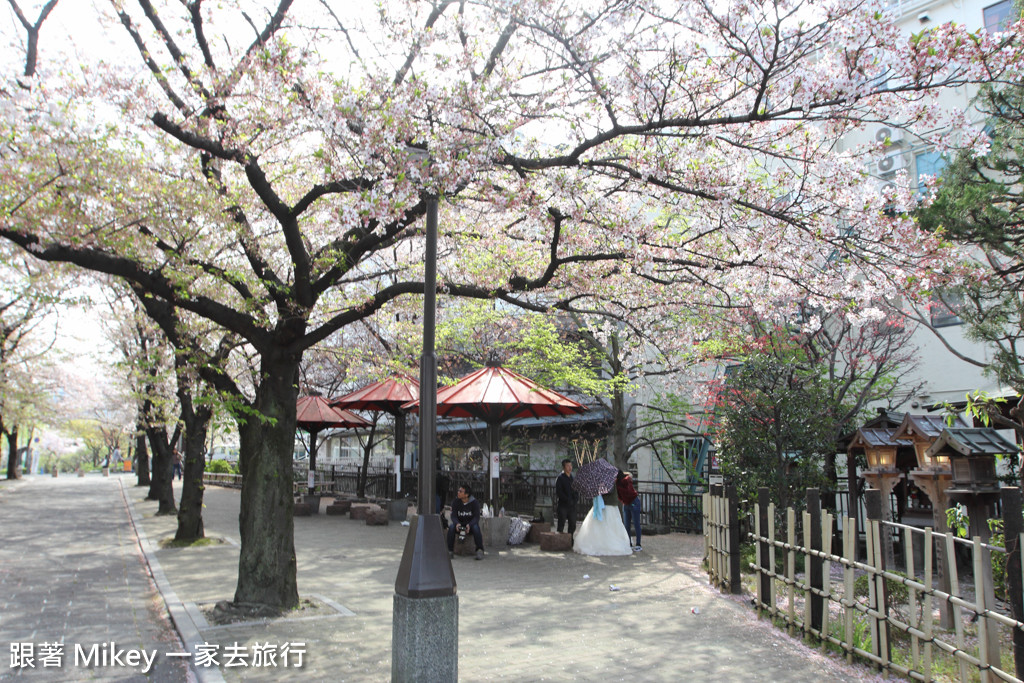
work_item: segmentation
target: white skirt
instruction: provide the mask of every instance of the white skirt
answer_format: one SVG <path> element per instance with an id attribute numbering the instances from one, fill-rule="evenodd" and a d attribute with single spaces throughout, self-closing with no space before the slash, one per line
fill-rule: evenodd
<path id="1" fill-rule="evenodd" d="M 575 534 L 573 548 L 576 553 L 593 556 L 611 556 L 632 555 L 632 550 L 629 537 L 623 524 L 619 508 L 611 505 L 604 507 L 601 520 L 596 519 L 592 508 Z"/>

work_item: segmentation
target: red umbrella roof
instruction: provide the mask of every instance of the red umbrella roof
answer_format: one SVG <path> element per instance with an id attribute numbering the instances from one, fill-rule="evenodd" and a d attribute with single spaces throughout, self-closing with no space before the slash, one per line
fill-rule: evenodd
<path id="1" fill-rule="evenodd" d="M 332 407 L 324 398 L 316 396 L 310 397 L 300 397 L 297 401 L 297 427 L 309 431 L 318 431 L 329 428 L 347 428 L 369 426 L 370 422 L 359 416 L 347 410 Z"/>
<path id="2" fill-rule="evenodd" d="M 381 411 L 396 414 L 400 411 L 402 405 L 418 399 L 419 395 L 419 381 L 407 375 L 399 374 L 374 383 L 348 394 L 330 401 L 331 405 L 357 410 Z"/>
<path id="3" fill-rule="evenodd" d="M 514 418 L 559 416 L 582 413 L 587 410 L 585 406 L 556 392 L 542 387 L 533 381 L 506 368 L 488 366 L 465 376 L 455 385 L 441 389 L 437 393 L 437 415 L 443 417 L 468 417 L 481 419 L 487 422 L 502 422 Z M 419 401 L 402 407 L 408 409 L 418 410 Z"/>

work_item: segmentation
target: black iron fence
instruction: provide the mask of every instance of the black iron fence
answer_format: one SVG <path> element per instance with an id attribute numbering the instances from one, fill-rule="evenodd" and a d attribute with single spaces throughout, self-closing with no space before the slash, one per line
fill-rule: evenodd
<path id="1" fill-rule="evenodd" d="M 703 533 L 702 495 L 708 490 L 706 486 L 684 484 L 680 486 L 669 482 L 636 481 L 635 485 L 641 496 L 645 524 L 688 533 Z M 508 513 L 533 514 L 540 509 L 549 521 L 554 507 L 556 474 L 523 471 L 502 473 L 500 485 L 500 504 Z M 395 474 L 391 469 L 371 467 L 367 474 L 364 495 L 369 498 L 390 499 L 404 496 L 415 499 L 419 477 L 415 471 L 402 472 L 401 491 L 397 491 Z M 358 490 L 359 469 L 330 465 L 317 467 L 316 488 L 325 493 L 355 494 Z M 463 470 L 446 470 L 444 474 L 450 485 L 442 497 L 445 503 L 450 503 L 459 487 L 468 485 L 478 499 L 487 500 L 490 483 L 484 472 Z M 577 508 L 577 519 L 582 520 L 591 506 L 590 500 L 579 500 Z M 294 477 L 300 482 L 306 482 L 306 469 L 297 464 Z"/>

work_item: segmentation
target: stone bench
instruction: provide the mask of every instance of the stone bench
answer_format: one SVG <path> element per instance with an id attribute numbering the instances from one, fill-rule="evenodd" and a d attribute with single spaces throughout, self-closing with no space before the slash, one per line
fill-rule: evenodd
<path id="1" fill-rule="evenodd" d="M 334 503 L 326 507 L 325 511 L 327 515 L 345 515 L 349 514 L 353 503 L 349 500 L 345 500 L 335 499 Z"/>
<path id="2" fill-rule="evenodd" d="M 365 515 L 365 524 L 371 526 L 383 526 L 389 524 L 389 516 L 387 511 L 378 507 L 374 508 L 368 509 Z"/>
<path id="3" fill-rule="evenodd" d="M 485 550 L 492 550 L 497 551 L 507 549 L 510 530 L 510 517 L 482 518 L 480 526 Z"/>
<path id="4" fill-rule="evenodd" d="M 548 533 L 552 531 L 552 525 L 548 522 L 532 522 L 526 537 L 525 542 L 532 543 L 540 543 L 540 534 L 544 533 Z"/>
<path id="5" fill-rule="evenodd" d="M 562 551 L 568 551 L 572 549 L 572 535 L 565 533 L 549 532 L 543 532 L 539 534 L 540 549 L 543 551 L 557 552 Z"/>
<path id="6" fill-rule="evenodd" d="M 368 513 L 372 510 L 381 510 L 379 505 L 367 503 L 352 503 L 349 514 L 351 520 L 360 520 L 365 521 Z"/>
<path id="7" fill-rule="evenodd" d="M 293 507 L 293 515 L 297 517 L 300 516 L 311 516 L 314 514 L 312 505 L 308 503 L 295 503 Z"/>
<path id="8" fill-rule="evenodd" d="M 390 519 L 394 521 L 405 521 L 408 517 L 409 509 L 410 505 L 407 499 L 397 499 L 389 502 L 388 507 L 388 514 Z"/>

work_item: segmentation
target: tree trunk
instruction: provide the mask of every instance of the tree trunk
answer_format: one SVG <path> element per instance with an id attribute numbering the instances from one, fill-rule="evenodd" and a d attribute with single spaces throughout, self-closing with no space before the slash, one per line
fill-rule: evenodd
<path id="1" fill-rule="evenodd" d="M 204 449 L 210 420 L 212 416 L 212 411 L 204 408 L 197 412 L 193 412 L 190 404 L 187 408 L 183 406 L 182 415 L 185 426 L 183 445 L 184 450 L 183 463 L 183 481 L 178 514 L 178 526 L 174 540 L 191 542 L 204 537 L 204 527 L 202 514 L 204 489 L 203 476 L 205 469 Z"/>
<path id="2" fill-rule="evenodd" d="M 837 461 L 836 453 L 832 452 L 828 452 L 824 454 L 824 472 L 826 479 L 829 483 L 829 491 L 821 496 L 821 505 L 827 510 L 835 513 L 838 508 L 838 478 L 836 465 Z"/>
<path id="3" fill-rule="evenodd" d="M 285 609 L 298 605 L 293 519 L 293 457 L 296 423 L 296 407 L 299 357 L 275 358 L 269 353 L 263 353 L 261 367 L 263 380 L 257 390 L 254 407 L 259 413 L 239 425 L 242 484 L 239 526 L 241 545 L 235 603 L 253 603 Z"/>
<path id="4" fill-rule="evenodd" d="M 363 447 L 363 461 L 357 484 L 357 498 L 365 498 L 366 483 L 368 474 L 368 466 L 374 442 L 376 419 L 374 419 L 369 436 Z"/>
<path id="5" fill-rule="evenodd" d="M 626 395 L 620 390 L 616 390 L 612 397 L 611 403 L 612 431 L 612 444 L 613 462 L 620 470 L 628 470 L 628 419 L 626 407 Z"/>
<path id="6" fill-rule="evenodd" d="M 7 479 L 12 481 L 21 477 L 20 459 L 17 444 L 18 440 L 18 428 L 16 425 L 8 431 L 3 432 L 7 438 L 8 446 L 8 456 Z M 26 454 L 28 453 L 28 449 L 26 449 Z M 0 423 L 1 428 L 3 423 Z"/>
<path id="7" fill-rule="evenodd" d="M 166 430 L 161 427 L 157 428 L 152 427 L 146 429 L 153 455 L 152 460 L 152 474 L 150 490 L 147 499 L 159 501 L 157 515 L 168 515 L 177 513 L 173 496 L 172 479 L 173 464 L 172 457 L 172 447 L 167 437 Z"/>
<path id="8" fill-rule="evenodd" d="M 136 459 L 137 481 L 137 486 L 147 486 L 151 484 L 150 469 L 150 461 L 147 448 L 144 422 L 140 414 L 136 427 Z"/>

